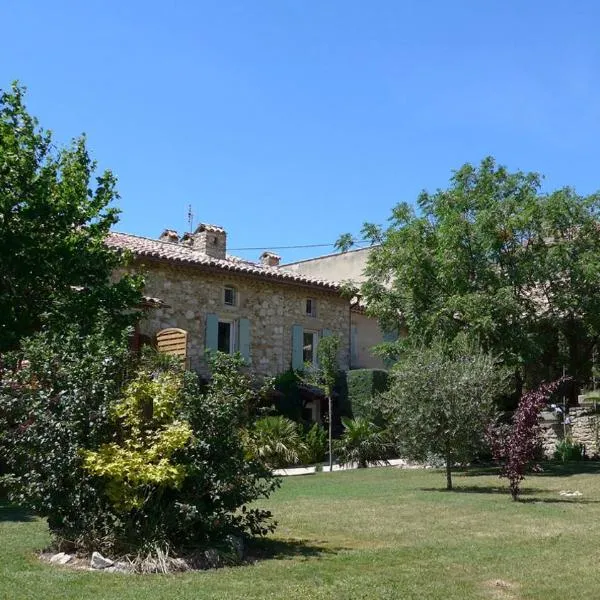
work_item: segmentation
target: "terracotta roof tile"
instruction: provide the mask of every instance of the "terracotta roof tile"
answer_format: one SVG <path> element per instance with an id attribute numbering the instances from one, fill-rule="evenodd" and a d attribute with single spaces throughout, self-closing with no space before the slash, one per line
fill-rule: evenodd
<path id="1" fill-rule="evenodd" d="M 296 272 L 288 271 L 279 267 L 270 267 L 266 265 L 254 263 L 234 256 L 229 256 L 225 259 L 213 258 L 189 246 L 166 241 L 152 239 L 124 233 L 113 232 L 108 235 L 106 242 L 108 246 L 121 250 L 129 250 L 136 256 L 171 262 L 176 264 L 195 265 L 204 268 L 236 272 L 263 278 L 316 287 L 332 291 L 340 291 L 341 285 L 337 282 L 306 276 Z"/>

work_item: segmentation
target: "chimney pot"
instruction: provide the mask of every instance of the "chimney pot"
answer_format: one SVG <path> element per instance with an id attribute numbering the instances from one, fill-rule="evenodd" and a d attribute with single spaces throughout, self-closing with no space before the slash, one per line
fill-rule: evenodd
<path id="1" fill-rule="evenodd" d="M 275 267 L 279 266 L 281 260 L 281 256 L 269 251 L 264 251 L 260 257 L 260 261 L 263 266 Z"/>
<path id="2" fill-rule="evenodd" d="M 167 242 L 178 243 L 179 241 L 179 237 L 177 231 L 170 229 L 165 229 L 161 234 L 158 240 Z"/>

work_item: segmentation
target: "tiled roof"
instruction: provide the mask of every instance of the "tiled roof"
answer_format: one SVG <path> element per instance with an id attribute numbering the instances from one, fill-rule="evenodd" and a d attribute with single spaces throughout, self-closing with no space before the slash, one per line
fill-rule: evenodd
<path id="1" fill-rule="evenodd" d="M 196 266 L 210 270 L 216 270 L 229 271 L 263 278 L 319 288 L 334 291 L 340 291 L 341 287 L 340 283 L 316 278 L 283 269 L 279 267 L 272 267 L 247 261 L 237 257 L 229 256 L 225 259 L 213 258 L 186 245 L 142 237 L 123 233 L 113 232 L 108 235 L 106 242 L 108 246 L 117 249 L 130 251 L 137 256 L 179 264 Z"/>

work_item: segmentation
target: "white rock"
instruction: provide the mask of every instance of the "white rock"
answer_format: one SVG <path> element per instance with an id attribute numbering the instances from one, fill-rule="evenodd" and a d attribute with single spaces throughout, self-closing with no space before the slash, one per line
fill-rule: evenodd
<path id="1" fill-rule="evenodd" d="M 63 552 L 61 552 L 54 555 L 50 558 L 50 562 L 52 563 L 64 565 L 65 564 L 72 560 L 72 556 Z"/>
<path id="2" fill-rule="evenodd" d="M 110 567 L 114 565 L 113 561 L 104 557 L 98 552 L 93 552 L 91 560 L 90 565 L 93 569 L 104 569 Z"/>

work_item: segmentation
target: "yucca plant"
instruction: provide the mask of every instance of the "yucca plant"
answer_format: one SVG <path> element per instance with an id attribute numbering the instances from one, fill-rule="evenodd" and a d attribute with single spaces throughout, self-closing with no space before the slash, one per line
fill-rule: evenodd
<path id="1" fill-rule="evenodd" d="M 260 460 L 271 469 L 282 468 L 300 462 L 300 457 L 306 450 L 305 444 L 303 443 L 299 425 L 293 421 L 283 416 L 268 416 L 257 419 L 252 428 L 247 431 L 246 438 L 246 449 L 250 457 Z"/>
<path id="2" fill-rule="evenodd" d="M 391 450 L 391 446 L 385 430 L 363 417 L 358 417 L 354 419 L 342 418 L 344 431 L 341 437 L 336 443 L 336 451 L 341 464 L 357 463 L 359 468 L 365 468 L 371 463 L 386 464 Z"/>

